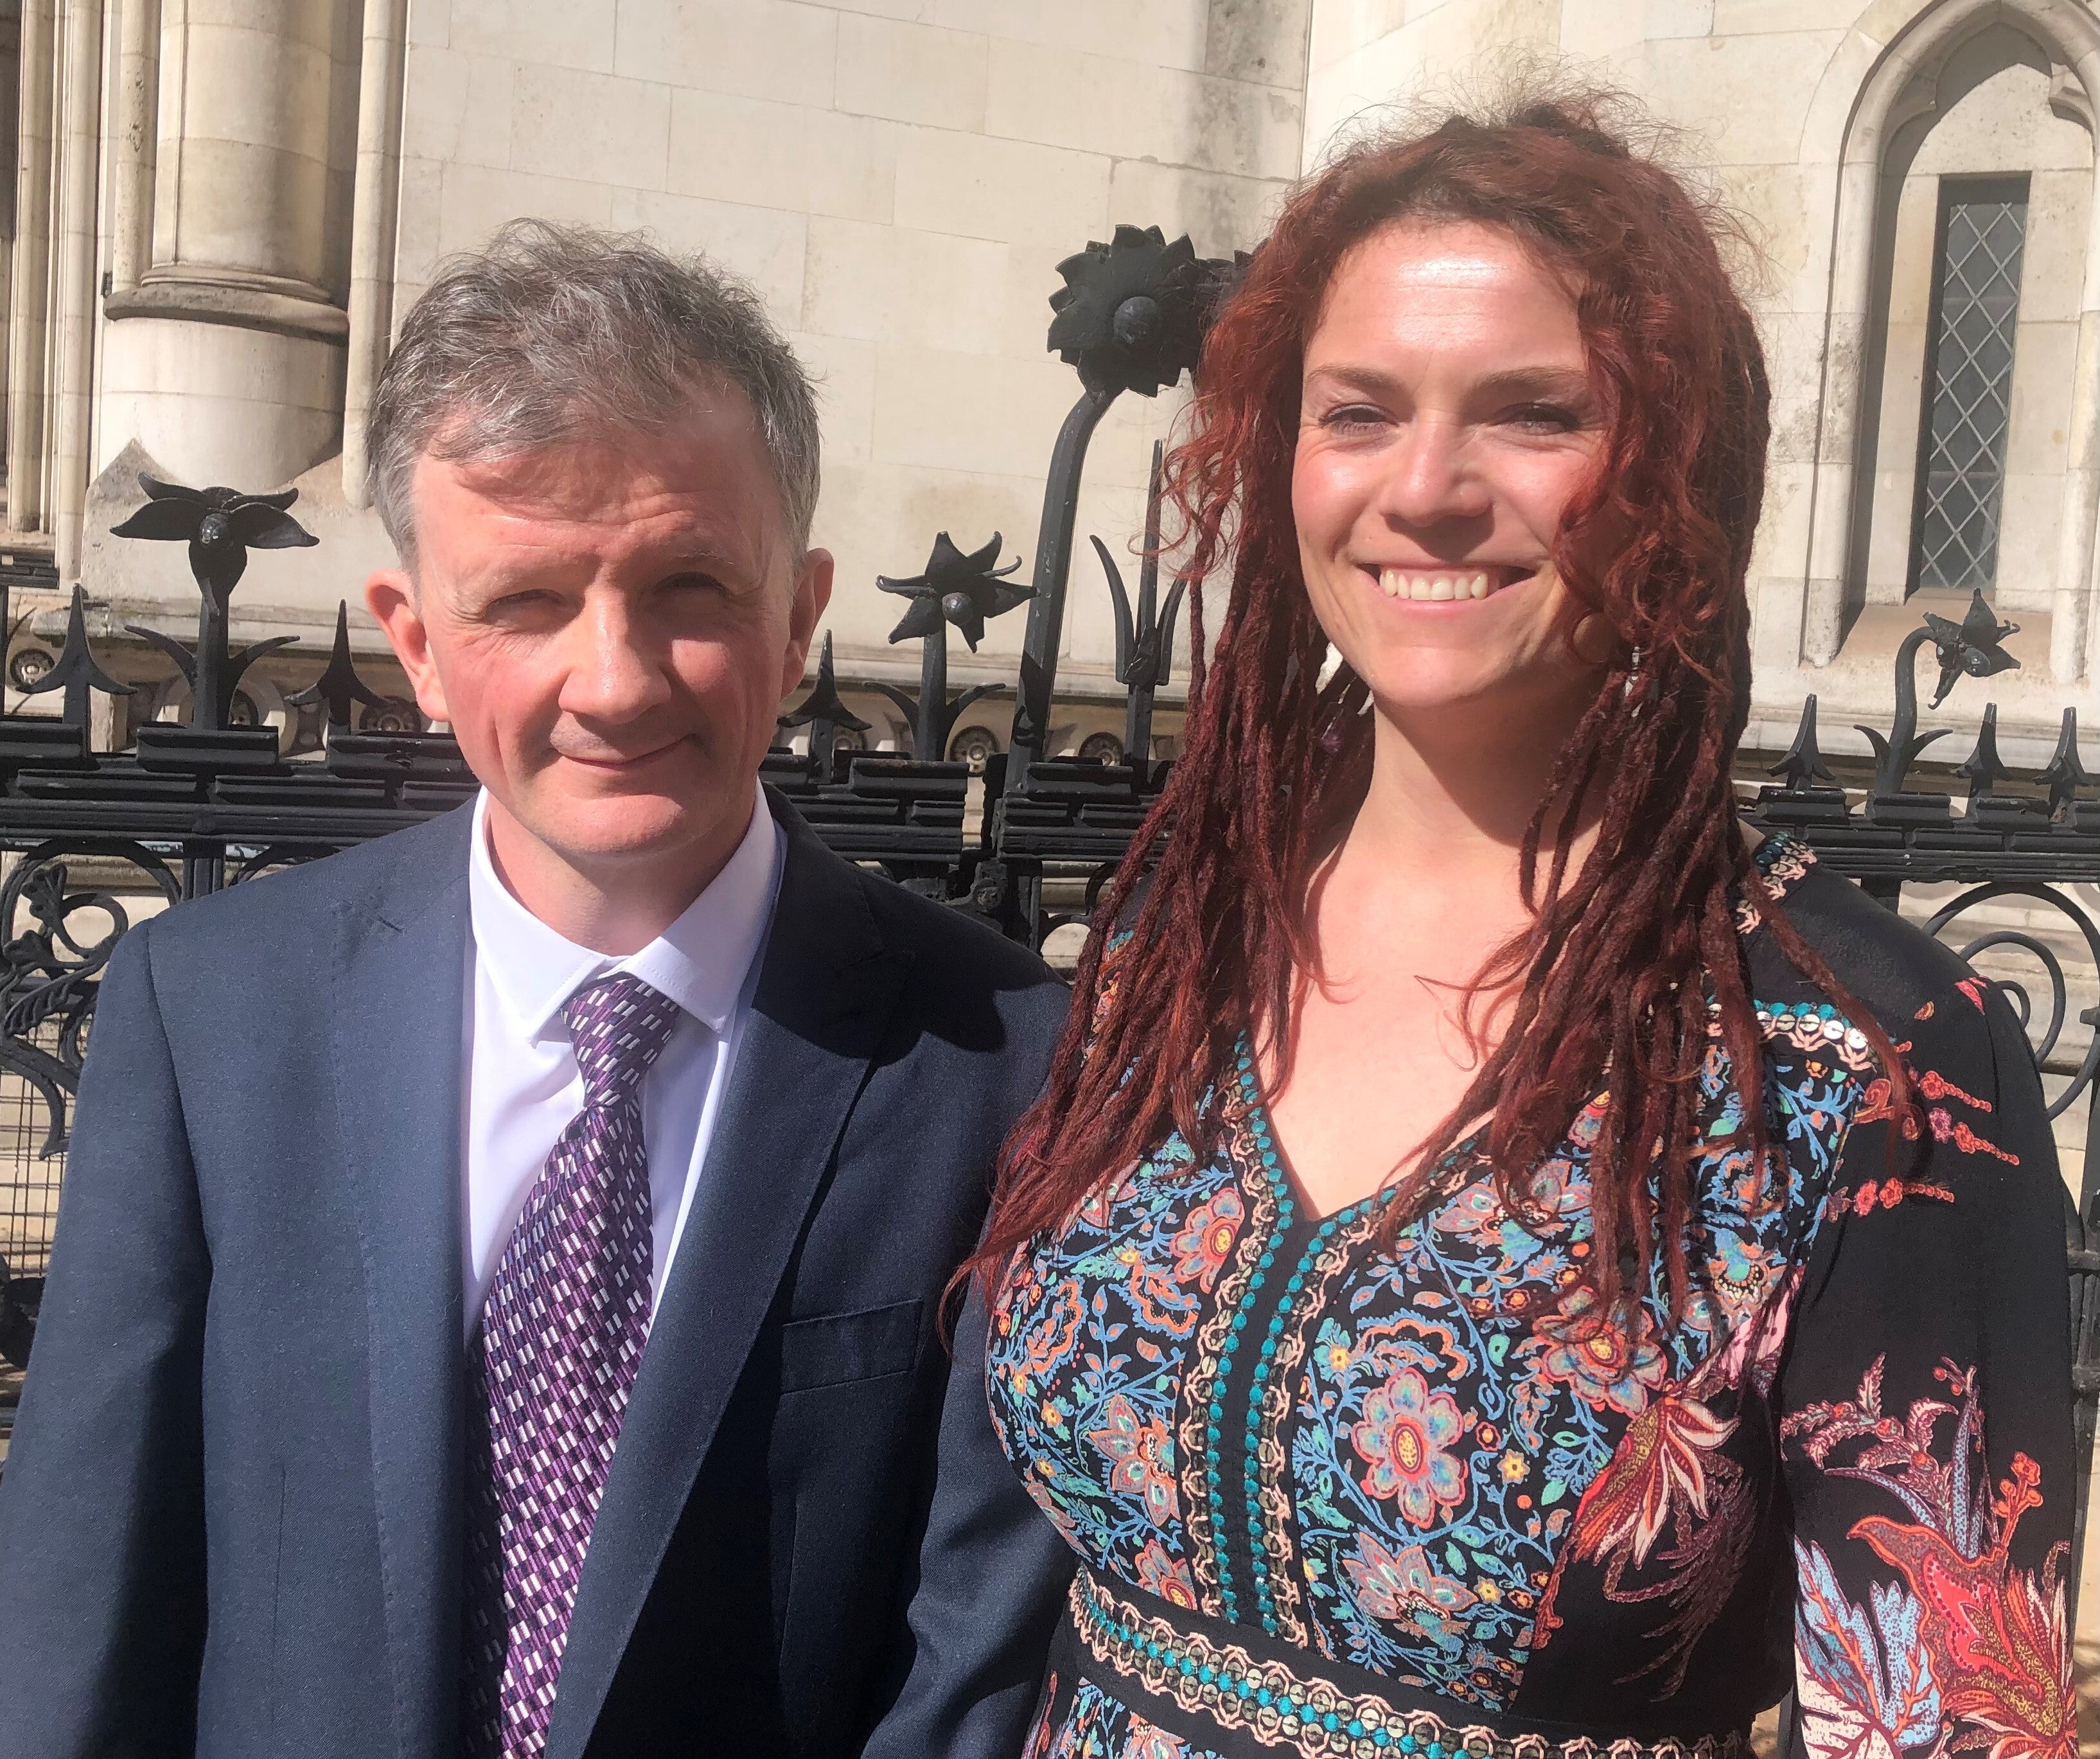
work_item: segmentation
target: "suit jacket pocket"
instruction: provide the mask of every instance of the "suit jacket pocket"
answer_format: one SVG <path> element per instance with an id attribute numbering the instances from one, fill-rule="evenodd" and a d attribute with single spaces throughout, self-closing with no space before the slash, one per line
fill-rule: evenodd
<path id="1" fill-rule="evenodd" d="M 923 1301 L 915 1298 L 855 1312 L 811 1317 L 788 1322 L 781 1328 L 779 1391 L 783 1394 L 911 1372 L 916 1362 Z"/>

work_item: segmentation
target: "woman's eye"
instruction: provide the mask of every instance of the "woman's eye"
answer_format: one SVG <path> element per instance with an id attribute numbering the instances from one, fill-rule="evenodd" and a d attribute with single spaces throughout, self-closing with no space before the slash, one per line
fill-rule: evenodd
<path id="1" fill-rule="evenodd" d="M 1330 412 L 1322 418 L 1322 425 L 1330 430 L 1348 433 L 1361 433 L 1388 425 L 1388 419 L 1384 412 L 1371 406 L 1352 405 L 1341 407 Z"/>
<path id="2" fill-rule="evenodd" d="M 1526 432 L 1542 434 L 1575 432 L 1582 424 L 1580 416 L 1571 408 L 1547 403 L 1525 404 L 1511 412 L 1507 418 L 1511 424 Z"/>

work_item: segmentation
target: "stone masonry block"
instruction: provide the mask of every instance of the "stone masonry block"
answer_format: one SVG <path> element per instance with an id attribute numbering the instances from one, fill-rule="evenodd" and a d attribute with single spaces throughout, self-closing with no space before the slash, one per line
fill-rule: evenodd
<path id="1" fill-rule="evenodd" d="M 405 157 L 501 168 L 510 165 L 515 64 L 508 60 L 432 47 L 414 46 L 408 53 L 401 149 Z"/>
<path id="2" fill-rule="evenodd" d="M 518 170 L 636 189 L 661 189 L 665 184 L 668 161 L 670 92 L 666 86 L 618 77 L 527 64 L 516 73 L 511 130 L 511 164 Z"/>
<path id="3" fill-rule="evenodd" d="M 887 223 L 892 218 L 898 153 L 908 130 L 902 125 L 823 110 L 705 92 L 677 90 L 672 93 L 668 186 L 673 192 L 824 215 Z"/>
<path id="4" fill-rule="evenodd" d="M 1113 57 L 1151 67 L 1197 70 L 1205 64 L 1209 0 L 935 0 L 931 21 L 951 28 L 979 31 L 1014 42 Z"/>
<path id="5" fill-rule="evenodd" d="M 451 12 L 448 46 L 455 49 L 557 66 L 599 71 L 611 71 L 616 19 L 615 0 L 448 0 Z"/>
<path id="6" fill-rule="evenodd" d="M 827 218 L 812 220 L 801 323 L 807 330 L 842 337 L 942 348 L 964 353 L 1008 352 L 999 300 L 986 296 L 1004 286 L 1009 246 L 996 241 Z"/>
<path id="7" fill-rule="evenodd" d="M 918 128 L 907 130 L 898 151 L 895 223 L 923 230 L 1039 244 L 1046 240 L 1072 239 L 1070 246 L 1053 246 L 1060 254 L 1105 236 L 1110 161 L 1104 157 L 1025 142 Z"/>
<path id="8" fill-rule="evenodd" d="M 620 0 L 615 70 L 632 77 L 662 81 L 680 88 L 822 107 L 832 104 L 839 15 L 829 7 L 792 3 L 792 0 Z"/>
<path id="9" fill-rule="evenodd" d="M 991 45 L 987 128 L 994 134 L 1130 157 L 1257 176 L 1286 177 L 1295 171 L 1301 141 L 1304 108 L 1296 96 L 1271 87 L 1140 66 L 1130 62 L 997 41 Z"/>
<path id="10" fill-rule="evenodd" d="M 840 15 L 835 105 L 842 111 L 965 130 L 981 131 L 985 126 L 989 39 L 979 33 L 850 15 Z"/>
<path id="11" fill-rule="evenodd" d="M 675 252 L 699 253 L 751 283 L 764 300 L 774 322 L 785 330 L 796 328 L 802 300 L 808 218 L 798 213 L 677 196 L 655 191 L 615 189 L 611 195 L 609 223 L 617 230 L 644 231 L 659 247 Z"/>

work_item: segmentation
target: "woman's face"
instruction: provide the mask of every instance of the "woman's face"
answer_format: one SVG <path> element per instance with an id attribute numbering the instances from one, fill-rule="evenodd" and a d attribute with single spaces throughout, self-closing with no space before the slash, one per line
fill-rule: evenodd
<path id="1" fill-rule="evenodd" d="M 1501 230 L 1474 224 L 1401 224 L 1370 236 L 1342 258 L 1306 350 L 1292 496 L 1303 571 L 1319 622 L 1387 714 L 1405 716 L 1464 706 L 1503 712 L 1564 696 L 1596 676 L 1568 650 L 1568 632 L 1582 610 L 1560 584 L 1548 558 L 1565 508 L 1587 475 L 1603 437 L 1569 291 Z"/>

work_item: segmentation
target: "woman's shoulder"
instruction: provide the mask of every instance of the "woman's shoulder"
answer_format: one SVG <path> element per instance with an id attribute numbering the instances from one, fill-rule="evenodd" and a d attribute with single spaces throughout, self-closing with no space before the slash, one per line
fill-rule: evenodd
<path id="1" fill-rule="evenodd" d="M 1846 994 L 1873 1012 L 1893 1037 L 1902 1038 L 1912 1021 L 1977 1020 L 1986 985 L 1953 950 L 1817 859 L 1804 841 L 1780 832 L 1767 836 L 1757 851 L 1758 865 L 1788 923 L 1820 959 Z M 1760 1003 L 1820 994 L 1815 981 L 1795 967 L 1746 905 L 1745 925 L 1753 990 Z"/>
<path id="2" fill-rule="evenodd" d="M 1798 847 L 1781 853 L 1792 874 L 1779 890 L 1780 910 L 1858 1008 L 1882 1029 L 1902 1060 L 1921 1113 L 1902 1122 L 1903 1135 L 1914 1140 L 1929 1125 L 1930 1184 L 1943 1192 L 1976 1193 L 1982 1180 L 1996 1203 L 2015 1185 L 2054 1212 L 2061 1196 L 2043 1093 L 2028 1038 L 2013 1005 L 1955 952 Z M 1832 1025 L 1844 1005 L 1785 959 L 1771 933 L 1752 933 L 1748 942 L 1753 989 L 1771 1056 L 1788 1061 L 1787 1048 L 1814 1049 L 1802 1029 L 1843 1039 L 1848 1065 L 1866 1078 L 1851 1125 L 1895 1119 L 1890 1084 L 1859 1034 Z M 1878 1153 L 1858 1174 L 1866 1193 L 1890 1170 Z"/>

